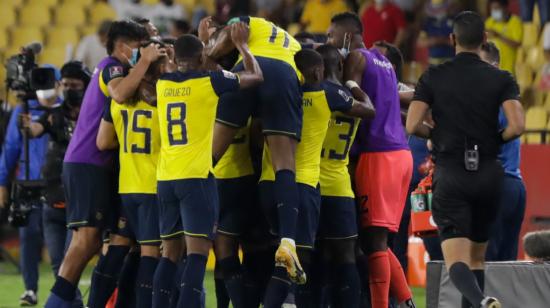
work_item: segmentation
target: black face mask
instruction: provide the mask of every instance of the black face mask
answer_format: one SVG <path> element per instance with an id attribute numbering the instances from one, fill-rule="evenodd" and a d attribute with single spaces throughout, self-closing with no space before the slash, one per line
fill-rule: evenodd
<path id="1" fill-rule="evenodd" d="M 164 0 L 162 1 L 165 5 L 169 6 L 172 6 L 174 1 L 172 0 Z"/>
<path id="2" fill-rule="evenodd" d="M 63 91 L 64 99 L 64 105 L 69 108 L 73 108 L 78 107 L 82 104 L 82 102 L 84 95 L 84 90 L 79 90 L 69 89 Z"/>

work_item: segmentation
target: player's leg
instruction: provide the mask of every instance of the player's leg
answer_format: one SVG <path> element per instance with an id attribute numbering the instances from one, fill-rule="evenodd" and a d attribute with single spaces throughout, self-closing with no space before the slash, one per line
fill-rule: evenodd
<path id="1" fill-rule="evenodd" d="M 153 308 L 161 308 L 170 307 L 170 303 L 177 276 L 178 268 L 178 263 L 181 259 L 184 247 L 182 234 L 183 230 L 179 206 L 179 201 L 175 194 L 173 181 L 160 181 L 158 184 L 159 210 L 159 216 L 160 236 L 162 239 L 162 256 L 159 261 L 153 279 Z"/>
<path id="2" fill-rule="evenodd" d="M 152 194 L 144 194 L 135 197 L 139 200 L 138 210 L 137 225 L 136 227 L 132 221 L 133 228 L 137 230 L 137 240 L 140 245 L 141 250 L 140 254 L 139 267 L 137 271 L 136 286 L 136 308 L 149 308 L 152 304 L 153 280 L 154 274 L 159 261 L 160 253 L 159 213 L 159 209 L 156 195 Z"/>
<path id="3" fill-rule="evenodd" d="M 40 255 L 42 247 L 42 242 L 43 236 L 42 232 L 43 228 L 42 221 L 42 205 L 34 204 L 27 217 L 28 221 L 26 225 L 18 228 L 21 245 L 21 252 L 20 257 L 21 271 L 26 291 L 23 294 L 20 298 L 21 305 L 26 305 L 33 306 L 37 304 L 37 297 L 39 273 L 38 267 L 40 259 Z"/>
<path id="4" fill-rule="evenodd" d="M 224 234 L 218 231 L 214 243 L 214 249 L 218 267 L 226 289 L 234 308 L 240 308 L 244 306 L 244 294 L 243 279 L 241 265 L 238 253 L 239 242 L 236 236 Z"/>
<path id="5" fill-rule="evenodd" d="M 120 272 L 118 280 L 118 287 L 117 299 L 114 307 L 121 308 L 136 307 L 136 283 L 138 271 L 140 263 L 140 247 L 137 245 L 133 245 L 130 250 L 123 262 Z"/>
<path id="6" fill-rule="evenodd" d="M 218 194 L 214 177 L 210 174 L 207 179 L 195 179 L 181 180 L 177 182 L 177 195 L 180 202 L 180 213 L 185 231 L 185 239 L 187 250 L 187 254 L 186 267 L 181 281 L 180 296 L 178 302 L 178 307 L 200 308 L 203 296 L 203 284 L 207 261 L 209 252 L 212 247 L 216 225 L 217 225 L 219 213 L 219 205 Z"/>
<path id="7" fill-rule="evenodd" d="M 215 289 L 217 308 L 228 308 L 230 303 L 230 299 L 226 288 L 222 272 L 221 271 L 218 262 L 216 261 L 214 272 Z M 214 246 L 214 250 L 216 249 Z"/>

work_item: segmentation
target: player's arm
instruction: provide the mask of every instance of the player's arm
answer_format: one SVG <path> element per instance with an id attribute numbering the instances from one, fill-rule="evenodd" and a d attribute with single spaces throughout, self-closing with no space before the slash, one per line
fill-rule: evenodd
<path id="1" fill-rule="evenodd" d="M 243 59 L 242 62 L 245 70 L 237 73 L 241 90 L 242 89 L 252 87 L 262 82 L 263 82 L 263 73 L 257 61 L 250 51 L 248 47 L 249 30 L 247 24 L 241 22 L 231 25 L 231 38 L 233 42 Z"/>
<path id="2" fill-rule="evenodd" d="M 525 129 L 525 117 L 523 108 L 521 104 L 518 100 L 507 100 L 502 105 L 504 112 L 506 118 L 508 122 L 508 124 L 504 130 L 501 135 L 504 142 L 510 141 L 522 135 Z"/>
<path id="3" fill-rule="evenodd" d="M 370 99 L 367 94 L 362 91 L 359 86 L 355 81 L 349 81 L 345 84 L 351 92 L 353 96 L 353 102 L 350 110 L 344 113 L 350 116 L 359 117 L 365 119 L 369 119 L 374 118 L 376 113 L 373 105 Z"/>
<path id="4" fill-rule="evenodd" d="M 111 113 L 110 102 L 105 105 L 103 117 L 101 121 L 98 133 L 96 139 L 96 144 L 99 150 L 103 151 L 115 149 L 119 146 L 115 130 Z"/>
<path id="5" fill-rule="evenodd" d="M 213 39 L 209 38 L 205 45 L 205 53 L 207 57 L 214 60 L 214 61 L 226 55 L 230 52 L 236 47 L 232 40 L 231 33 L 231 29 L 234 27 L 233 26 L 227 26 L 219 31 Z"/>
<path id="6" fill-rule="evenodd" d="M 117 102 L 122 103 L 133 96 L 151 63 L 157 60 L 161 56 L 165 56 L 167 51 L 159 46 L 161 45 L 151 43 L 149 46 L 140 48 L 140 52 L 141 56 L 137 63 L 130 71 L 128 75 L 112 79 L 107 84 L 109 95 L 112 98 Z"/>
<path id="7" fill-rule="evenodd" d="M 431 71 L 427 70 L 420 78 L 415 90 L 413 99 L 408 108 L 406 123 L 406 130 L 408 134 L 415 135 L 419 137 L 428 139 L 431 135 L 431 131 L 434 127 L 435 123 L 431 119 L 430 109 L 434 99 L 433 96 L 433 92 L 431 86 Z"/>

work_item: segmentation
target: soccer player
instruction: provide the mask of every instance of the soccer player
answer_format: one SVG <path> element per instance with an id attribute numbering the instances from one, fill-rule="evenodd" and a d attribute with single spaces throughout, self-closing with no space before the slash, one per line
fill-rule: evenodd
<path id="1" fill-rule="evenodd" d="M 295 151 L 301 135 L 302 117 L 301 94 L 299 86 L 299 74 L 294 61 L 294 56 L 301 48 L 300 44 L 285 31 L 263 18 L 247 17 L 241 17 L 230 20 L 229 24 L 236 22 L 245 22 L 250 27 L 250 38 L 248 42 L 252 54 L 256 57 L 264 75 L 265 82 L 258 87 L 249 91 L 243 91 L 238 95 L 233 95 L 234 99 L 223 100 L 218 111 L 214 135 L 213 157 L 218 161 L 230 144 L 238 129 L 245 126 L 253 110 L 258 110 L 262 121 L 262 130 L 271 153 L 272 167 L 275 174 L 274 198 L 279 206 L 276 214 L 280 223 L 278 231 L 281 241 L 275 257 L 276 266 L 285 267 L 291 279 L 296 282 L 306 282 L 296 251 L 295 241 L 298 203 L 298 193 L 295 176 Z M 225 27 L 211 42 L 208 33 L 200 33 L 201 40 L 208 44 L 208 57 L 217 59 L 229 53 L 234 48 Z M 244 68 L 240 60 L 232 71 L 237 72 Z"/>
<path id="2" fill-rule="evenodd" d="M 112 223 L 113 190 L 112 153 L 108 151 L 101 151 L 97 148 L 96 139 L 104 105 L 111 97 L 121 102 L 132 96 L 149 65 L 161 54 L 159 47 L 153 45 L 141 49 L 141 59 L 136 63 L 138 49 L 142 41 L 148 38 L 146 30 L 135 22 L 121 21 L 112 24 L 108 34 L 107 49 L 109 56 L 100 62 L 85 93 L 79 118 L 72 138 L 66 152 L 63 169 L 63 179 L 68 200 L 67 209 L 67 224 L 73 231 L 72 239 L 67 251 L 46 307 L 70 307 L 82 272 L 90 259 L 95 255 L 101 246 L 102 231 L 110 227 Z M 109 250 L 99 261 L 95 271 L 93 283 L 94 287 L 90 296 L 89 307 L 96 307 L 92 298 L 96 298 L 98 303 L 104 300 L 99 297 L 109 298 L 116 283 L 116 273 L 128 250 L 119 246 Z M 127 67 L 134 65 L 134 69 L 126 76 Z"/>
<path id="3" fill-rule="evenodd" d="M 124 218 L 126 233 L 132 240 L 137 240 L 140 246 L 141 256 L 137 273 L 137 279 L 136 308 L 150 308 L 152 303 L 152 293 L 153 277 L 160 253 L 159 248 L 160 241 L 156 174 L 158 158 L 160 147 L 160 138 L 154 85 L 160 75 L 161 63 L 167 58 L 162 58 L 151 64 L 134 98 L 124 104 L 110 103 L 106 105 L 104 116 L 101 122 L 97 139 L 97 145 L 100 150 L 114 149 L 119 148 L 119 162 L 120 166 L 118 191 L 121 197 L 121 214 Z"/>
<path id="4" fill-rule="evenodd" d="M 333 301 L 337 307 L 359 307 L 360 291 L 360 280 L 355 261 L 355 247 L 357 236 L 357 227 L 355 198 L 348 169 L 349 157 L 349 152 L 354 140 L 361 119 L 349 116 L 341 112 L 332 112 L 321 155 L 320 168 L 320 181 L 321 203 L 318 237 L 321 241 L 320 247 L 323 258 L 323 264 L 328 265 L 328 284 L 334 286 Z M 324 63 L 326 83 L 341 91 L 360 100 L 364 100 L 363 104 L 372 106 L 369 99 L 359 87 L 348 89 L 342 86 L 343 78 L 343 59 L 336 47 L 329 45 L 322 45 L 315 50 L 321 54 Z M 368 118 L 373 118 L 374 112 L 368 114 Z M 350 90 L 356 94 L 353 96 Z"/>
<path id="5" fill-rule="evenodd" d="M 214 168 L 214 174 L 217 180 L 220 208 L 219 222 L 214 244 L 217 265 L 234 308 L 244 307 L 243 280 L 241 266 L 238 254 L 239 240 L 245 230 L 247 223 L 251 217 L 247 214 L 254 210 L 256 198 L 255 194 L 257 183 L 250 154 L 250 127 L 246 126 L 239 131 L 228 149 Z M 219 99 L 223 100 L 225 95 Z"/>
<path id="6" fill-rule="evenodd" d="M 356 192 L 361 203 L 361 237 L 362 247 L 368 257 L 368 265 L 370 276 L 371 301 L 373 308 L 388 307 L 390 288 L 399 303 L 406 302 L 408 306 L 412 306 L 412 294 L 409 288 L 402 268 L 398 260 L 387 245 L 388 233 L 398 231 L 399 226 L 412 173 L 412 159 L 401 120 L 399 94 L 397 88 L 398 83 L 392 65 L 377 49 L 366 50 L 362 38 L 363 27 L 357 15 L 350 13 L 343 13 L 333 17 L 328 33 L 328 40 L 331 45 L 344 49 L 345 53 L 350 52 L 345 63 L 344 76 L 347 84 L 359 85 L 372 100 L 376 111 L 376 117 L 361 124 L 358 131 L 358 138 L 361 152 L 355 174 L 356 182 Z M 346 37 L 350 38 L 349 45 L 343 45 Z"/>
<path id="7" fill-rule="evenodd" d="M 235 74 L 226 71 L 216 72 L 204 72 L 201 68 L 203 64 L 203 44 L 196 36 L 184 35 L 176 41 L 175 52 L 178 71 L 163 75 L 157 84 L 158 111 L 161 140 L 161 149 L 157 175 L 160 206 L 160 227 L 163 240 L 163 256 L 155 274 L 163 272 L 163 281 L 172 281 L 179 255 L 174 250 L 174 242 L 164 238 L 178 232 L 184 230 L 187 253 L 186 267 L 182 278 L 178 307 L 199 307 L 207 258 L 216 231 L 219 208 L 215 180 L 210 172 L 212 168 L 212 140 L 218 97 L 224 93 L 254 86 L 263 81 L 262 71 L 248 47 L 248 29 L 244 24 L 238 23 L 231 26 L 231 38 L 243 59 L 244 71 Z"/>
<path id="8" fill-rule="evenodd" d="M 361 102 L 356 101 L 343 89 L 331 83 L 324 82 L 324 66 L 322 56 L 312 49 L 304 49 L 297 53 L 295 57 L 297 66 L 305 79 L 305 83 L 302 88 L 304 93 L 303 100 L 303 117 L 302 140 L 297 146 L 296 155 L 296 180 L 298 184 L 299 199 L 297 221 L 296 244 L 300 258 L 306 272 L 309 268 L 318 225 L 321 196 L 318 188 L 320 172 L 320 164 L 322 148 L 332 111 L 339 111 L 351 115 L 369 116 L 374 114 L 374 110 Z M 275 185 L 274 181 L 275 176 L 271 163 L 271 153 L 270 148 L 264 146 L 263 167 L 259 186 L 262 205 L 274 232 L 281 222 L 275 220 L 278 204 L 274 203 Z M 276 267 L 265 296 L 264 307 L 280 307 L 285 299 L 291 285 L 284 268 Z M 297 306 L 302 307 L 312 300 L 308 295 L 311 282 L 304 285 L 299 285 L 295 292 Z"/>

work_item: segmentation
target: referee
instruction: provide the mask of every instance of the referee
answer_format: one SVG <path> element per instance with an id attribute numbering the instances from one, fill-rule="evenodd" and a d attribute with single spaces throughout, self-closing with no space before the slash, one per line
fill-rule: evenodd
<path id="1" fill-rule="evenodd" d="M 430 68 L 420 79 L 409 109 L 406 127 L 408 133 L 431 139 L 434 145 L 435 168 L 433 199 L 433 216 L 438 228 L 445 261 L 451 280 L 464 297 L 463 306 L 500 308 L 501 304 L 497 299 L 484 296 L 483 291 L 485 253 L 491 224 L 495 218 L 498 208 L 501 183 L 503 179 L 503 169 L 497 158 L 501 144 L 519 137 L 524 129 L 524 115 L 519 99 L 519 89 L 512 76 L 482 61 L 479 56 L 482 43 L 486 41 L 483 19 L 474 12 L 463 12 L 455 18 L 451 39 L 456 49 L 456 57 L 449 62 Z M 501 105 L 509 125 L 503 130 L 498 130 L 498 116 Z M 434 124 L 433 128 L 423 120 L 431 108 Z"/>

